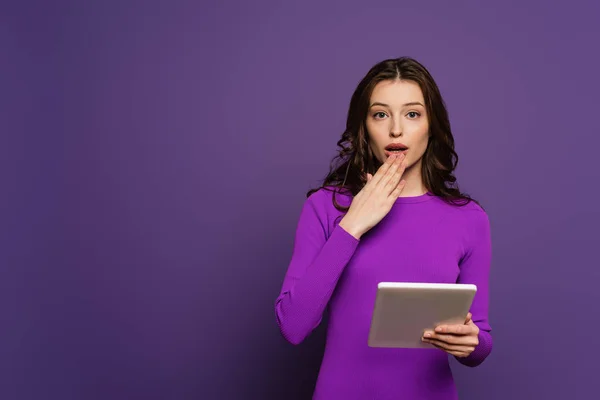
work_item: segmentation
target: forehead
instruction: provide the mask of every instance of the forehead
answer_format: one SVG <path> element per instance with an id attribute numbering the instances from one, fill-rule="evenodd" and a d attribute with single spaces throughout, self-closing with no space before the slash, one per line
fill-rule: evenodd
<path id="1" fill-rule="evenodd" d="M 375 86 L 371 95 L 371 102 L 381 102 L 392 106 L 399 105 L 410 102 L 420 102 L 424 104 L 424 99 L 423 94 L 418 84 L 413 81 L 398 80 L 390 81 L 389 80 L 380 82 Z"/>

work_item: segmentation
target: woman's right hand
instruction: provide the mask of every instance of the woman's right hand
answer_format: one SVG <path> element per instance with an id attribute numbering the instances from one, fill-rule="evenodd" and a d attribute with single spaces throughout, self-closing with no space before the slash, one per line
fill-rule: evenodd
<path id="1" fill-rule="evenodd" d="M 402 191 L 406 183 L 401 178 L 406 168 L 405 155 L 402 153 L 399 155 L 392 154 L 378 170 L 374 176 L 367 174 L 367 183 L 357 195 L 352 200 L 349 210 L 340 222 L 339 226 L 358 239 L 383 219 L 391 209 L 392 206 Z"/>

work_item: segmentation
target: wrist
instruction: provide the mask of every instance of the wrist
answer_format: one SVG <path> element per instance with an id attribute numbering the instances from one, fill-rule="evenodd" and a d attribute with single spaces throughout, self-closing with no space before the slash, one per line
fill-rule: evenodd
<path id="1" fill-rule="evenodd" d="M 359 228 L 352 221 L 347 219 L 347 217 L 345 217 L 340 221 L 339 226 L 352 236 L 358 240 L 360 239 L 364 232 Z"/>

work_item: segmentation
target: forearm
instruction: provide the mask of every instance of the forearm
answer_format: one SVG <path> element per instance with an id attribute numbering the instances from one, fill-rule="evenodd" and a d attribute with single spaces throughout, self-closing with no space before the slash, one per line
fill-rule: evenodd
<path id="1" fill-rule="evenodd" d="M 491 353 L 493 343 L 489 318 L 489 293 L 490 289 L 489 280 L 491 265 L 491 232 L 489 220 L 486 214 L 481 212 L 475 212 L 469 225 L 470 245 L 466 254 L 460 265 L 460 271 L 459 283 L 471 283 L 477 285 L 477 291 L 471 309 L 473 321 L 479 329 L 478 337 L 479 343 L 468 357 L 457 359 L 461 364 L 472 367 L 480 365 Z"/>
<path id="2" fill-rule="evenodd" d="M 316 328 L 321 321 L 325 309 L 346 266 L 352 257 L 358 245 L 358 239 L 339 226 L 337 226 L 310 264 L 306 268 L 295 268 L 294 263 L 303 263 L 302 254 L 296 254 L 291 263 L 290 271 L 297 269 L 303 269 L 304 273 L 300 276 L 296 276 L 292 273 L 287 275 L 280 295 L 276 301 L 276 317 L 281 332 L 285 339 L 294 344 L 299 344 Z"/>

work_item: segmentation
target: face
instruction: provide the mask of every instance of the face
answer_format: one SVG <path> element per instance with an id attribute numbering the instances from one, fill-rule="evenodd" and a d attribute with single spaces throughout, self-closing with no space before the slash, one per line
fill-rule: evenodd
<path id="1" fill-rule="evenodd" d="M 428 117 L 422 92 L 418 84 L 412 81 L 393 80 L 395 81 L 383 81 L 378 83 L 373 90 L 370 101 L 370 107 L 367 114 L 366 123 L 370 145 L 376 157 L 383 163 L 391 153 L 386 147 L 392 144 L 400 144 L 406 147 L 404 151 L 409 168 L 420 168 L 422 157 L 427 147 L 429 136 L 429 128 Z"/>

